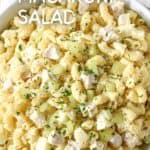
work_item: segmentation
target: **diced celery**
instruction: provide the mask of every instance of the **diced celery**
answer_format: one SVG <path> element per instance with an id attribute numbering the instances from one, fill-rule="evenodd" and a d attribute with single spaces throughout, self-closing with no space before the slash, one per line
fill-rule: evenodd
<path id="1" fill-rule="evenodd" d="M 100 138 L 102 141 L 106 141 L 106 142 L 110 140 L 114 132 L 114 129 L 110 128 L 103 130 L 99 132 Z"/>
<path id="2" fill-rule="evenodd" d="M 50 72 L 55 75 L 59 75 L 63 73 L 64 71 L 64 67 L 61 66 L 63 65 L 57 64 L 55 65 L 50 68 Z"/>
<path id="3" fill-rule="evenodd" d="M 81 43 L 77 41 L 68 41 L 67 44 L 67 49 L 71 51 L 71 52 L 76 54 L 77 53 L 83 50 L 84 48 L 84 44 Z"/>
<path id="4" fill-rule="evenodd" d="M 116 75 L 122 75 L 122 74 L 124 70 L 125 66 L 119 62 L 115 62 L 112 67 L 111 72 Z"/>
<path id="5" fill-rule="evenodd" d="M 95 46 L 91 46 L 88 51 L 89 51 L 89 56 L 92 57 L 98 54 L 99 52 L 98 48 Z"/>
<path id="6" fill-rule="evenodd" d="M 48 110 L 49 106 L 50 105 L 46 102 L 44 103 L 39 107 L 39 111 L 42 112 L 46 112 L 44 111 Z"/>
<path id="7" fill-rule="evenodd" d="M 87 68 L 91 70 L 96 74 L 99 74 L 99 71 L 102 65 L 103 66 L 105 64 L 105 60 L 101 55 L 97 55 L 93 57 L 88 60 L 86 64 Z"/>
<path id="8" fill-rule="evenodd" d="M 92 90 L 87 90 L 87 96 L 89 100 L 93 99 L 94 95 L 94 91 Z"/>
<path id="9" fill-rule="evenodd" d="M 46 137 L 48 136 L 51 130 L 50 126 L 48 125 L 46 125 L 43 130 L 42 135 Z"/>
<path id="10" fill-rule="evenodd" d="M 93 127 L 95 123 L 93 120 L 87 120 L 85 121 L 81 124 L 81 127 L 86 130 L 91 130 Z"/>
<path id="11" fill-rule="evenodd" d="M 66 127 L 69 134 L 72 134 L 74 129 L 74 123 L 72 121 L 68 121 L 67 123 L 66 121 Z"/>
<path id="12" fill-rule="evenodd" d="M 112 119 L 113 122 L 117 124 L 119 124 L 123 122 L 124 118 L 123 113 L 120 111 L 118 111 L 114 113 Z"/>
<path id="13" fill-rule="evenodd" d="M 115 92 L 116 90 L 116 88 L 115 83 L 114 83 L 110 81 L 111 82 L 107 81 L 109 82 L 106 82 L 105 87 L 106 87 L 106 91 L 110 91 Z"/>
<path id="14" fill-rule="evenodd" d="M 42 37 L 43 29 L 41 29 L 37 31 L 34 31 L 31 35 L 31 36 L 29 43 L 31 41 L 37 44 L 41 41 Z"/>
<path id="15" fill-rule="evenodd" d="M 99 67 L 94 64 L 90 66 L 88 66 L 88 69 L 92 70 L 94 72 L 92 73 L 99 74 Z"/>
<path id="16" fill-rule="evenodd" d="M 144 115 L 145 113 L 145 106 L 141 104 L 138 104 L 134 105 L 133 103 L 129 103 L 127 104 L 128 108 L 132 109 L 133 111 L 137 113 L 137 115 Z"/>
<path id="17" fill-rule="evenodd" d="M 0 138 L 0 145 L 4 145 L 6 141 L 6 139 L 2 138 Z"/>

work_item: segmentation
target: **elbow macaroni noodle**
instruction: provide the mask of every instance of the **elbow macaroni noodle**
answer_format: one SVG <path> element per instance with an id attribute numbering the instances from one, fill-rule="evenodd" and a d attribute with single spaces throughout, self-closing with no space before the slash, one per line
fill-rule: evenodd
<path id="1" fill-rule="evenodd" d="M 49 13 L 58 5 L 59 9 L 69 8 L 76 12 L 77 21 L 71 25 L 61 25 L 57 24 L 49 26 L 41 26 L 34 23 L 23 25 L 19 24 L 20 17 L 16 16 L 13 20 L 9 29 L 3 31 L 0 37 L 0 121 L 0 150 L 48 150 L 52 149 L 61 150 L 78 150 L 82 149 L 99 150 L 111 150 L 113 149 L 126 150 L 132 149 L 141 150 L 140 146 L 144 144 L 150 144 L 150 71 L 150 30 L 139 15 L 135 12 L 124 7 L 123 1 L 117 1 L 109 4 L 103 2 L 91 5 L 78 2 L 74 5 L 66 3 L 59 3 L 51 5 L 42 5 L 36 8 L 39 14 L 42 10 L 46 10 L 47 14 L 46 18 L 49 18 Z M 29 13 L 33 12 L 32 8 Z"/>

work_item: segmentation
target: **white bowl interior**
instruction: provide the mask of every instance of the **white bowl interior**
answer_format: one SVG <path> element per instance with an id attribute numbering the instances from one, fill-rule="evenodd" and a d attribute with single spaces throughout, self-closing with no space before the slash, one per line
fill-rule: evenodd
<path id="1" fill-rule="evenodd" d="M 32 7 L 34 5 L 32 4 L 33 5 L 25 3 L 24 4 L 20 4 L 16 1 L 3 12 L 2 13 L 0 16 L 1 23 L 0 24 L 0 32 L 1 32 L 8 27 L 10 22 L 15 15 L 17 15 L 18 11 L 21 9 L 28 9 Z"/>

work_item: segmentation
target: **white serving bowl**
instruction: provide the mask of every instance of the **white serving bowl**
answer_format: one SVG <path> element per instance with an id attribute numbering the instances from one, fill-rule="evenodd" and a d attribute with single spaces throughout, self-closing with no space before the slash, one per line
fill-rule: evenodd
<path id="1" fill-rule="evenodd" d="M 8 27 L 9 23 L 15 15 L 17 15 L 18 10 L 23 9 L 23 8 L 26 9 L 30 8 L 34 5 L 33 4 L 29 4 L 25 3 L 20 4 L 19 5 L 18 0 L 12 0 L 15 2 L 11 2 L 11 5 L 6 9 L 2 12 L 0 14 L 0 32 L 1 32 Z M 136 0 L 123 0 L 128 7 L 136 11 L 146 22 L 149 27 L 150 27 L 150 10 L 145 7 L 140 3 Z M 143 149 L 145 150 L 149 150 L 150 146 L 147 146 Z M 39 1 L 40 3 L 40 0 Z"/>
<path id="2" fill-rule="evenodd" d="M 25 3 L 20 4 L 19 5 L 18 0 L 14 0 L 10 3 L 9 7 L 2 12 L 1 11 L 0 18 L 1 22 L 0 23 L 0 31 L 1 33 L 3 29 L 7 28 L 10 21 L 17 13 L 19 9 L 25 8 L 26 9 L 31 8 L 33 4 L 29 4 Z M 134 10 L 139 13 L 139 15 L 143 17 L 143 18 L 150 27 L 150 10 L 149 10 L 136 0 L 123 0 L 129 8 L 133 9 Z M 39 2 L 41 1 L 39 0 L 38 0 Z"/>

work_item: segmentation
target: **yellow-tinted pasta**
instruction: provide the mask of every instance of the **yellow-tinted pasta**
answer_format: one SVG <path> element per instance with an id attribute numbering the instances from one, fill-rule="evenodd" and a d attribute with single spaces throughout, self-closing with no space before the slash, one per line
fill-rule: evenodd
<path id="1" fill-rule="evenodd" d="M 23 25 L 19 23 L 20 18 L 15 16 L 11 28 L 4 30 L 0 37 L 0 120 L 0 150 L 48 150 L 52 149 L 59 150 L 80 150 L 84 149 L 97 150 L 111 150 L 116 149 L 120 150 L 129 149 L 140 149 L 143 144 L 150 144 L 150 79 L 150 31 L 140 16 L 135 12 L 124 7 L 124 3 L 119 1 L 108 3 L 101 2 L 100 4 L 88 4 L 84 2 L 76 2 L 72 4 L 64 1 L 53 5 L 40 5 L 37 9 L 40 18 L 48 21 L 51 17 L 53 10 L 57 8 L 63 10 L 68 8 L 74 11 L 77 18 L 76 22 L 70 25 L 65 25 L 55 24 L 48 26 L 42 26 L 36 23 L 32 24 Z M 34 10 L 32 7 L 29 11 L 29 16 Z M 47 13 L 42 17 L 43 10 Z"/>

